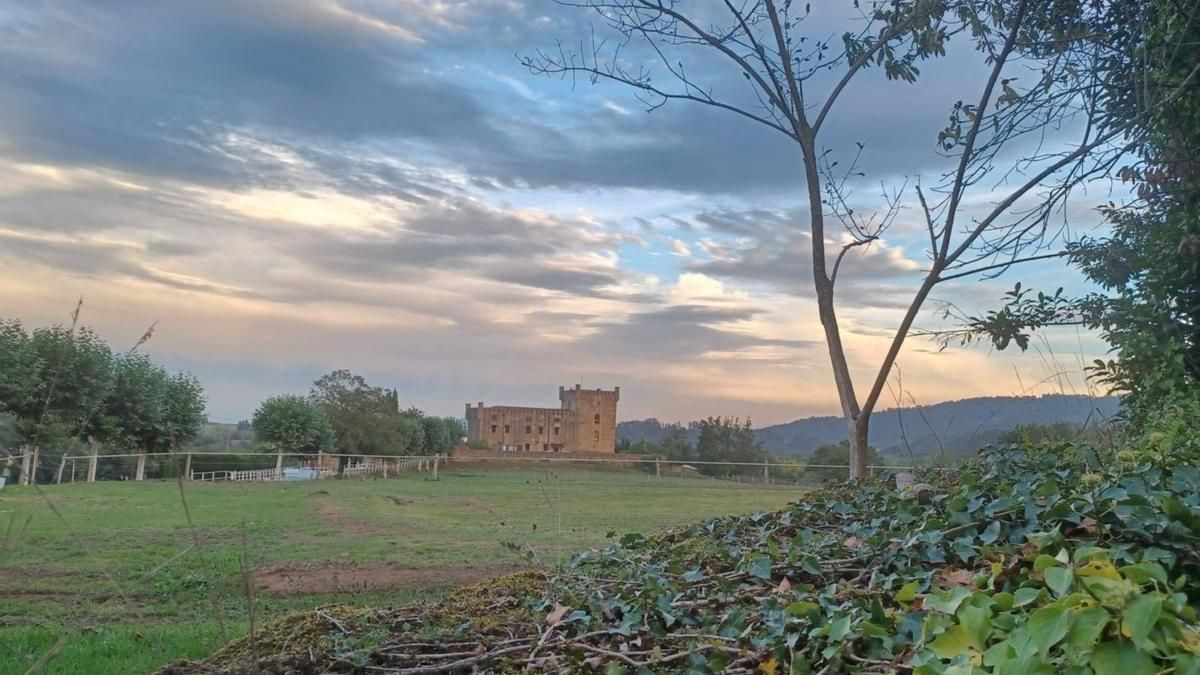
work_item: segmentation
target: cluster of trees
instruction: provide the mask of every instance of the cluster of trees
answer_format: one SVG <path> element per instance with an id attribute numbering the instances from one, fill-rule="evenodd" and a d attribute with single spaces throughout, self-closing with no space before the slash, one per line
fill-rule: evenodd
<path id="1" fill-rule="evenodd" d="M 767 455 L 756 440 L 750 419 L 742 420 L 736 417 L 710 417 L 690 423 L 686 426 L 676 423 L 664 425 L 665 437 L 658 443 L 643 440 L 635 443 L 627 439 L 622 439 L 617 448 L 618 453 L 651 455 L 674 461 L 697 463 L 695 468 L 704 475 L 727 477 L 742 474 L 761 474 L 761 463 L 768 461 Z M 706 464 L 706 462 L 729 462 L 738 464 Z M 696 442 L 691 442 L 690 437 L 696 437 Z"/>
<path id="2" fill-rule="evenodd" d="M 17 320 L 0 320 L 0 417 L 7 418 L 4 425 L 7 444 L 29 450 L 42 461 L 34 461 L 35 470 L 51 471 L 56 458 L 60 472 L 67 454 L 89 444 L 95 452 L 101 444 L 109 452 L 137 453 L 137 476 L 144 475 L 147 454 L 167 452 L 190 443 L 206 420 L 203 388 L 194 376 L 184 373 L 171 374 L 135 350 L 119 354 L 87 327 L 56 325 L 28 330 Z M 106 466 L 106 472 L 125 471 L 123 464 Z"/>
<path id="3" fill-rule="evenodd" d="M 750 419 L 742 420 L 736 417 L 709 417 L 686 425 L 678 423 L 662 424 L 661 429 L 665 432 L 660 441 L 642 440 L 635 442 L 623 437 L 617 448 L 618 453 L 649 455 L 680 462 L 696 462 L 696 470 L 703 475 L 727 478 L 740 475 L 761 476 L 763 463 L 770 463 L 769 472 L 772 479 L 824 482 L 845 479 L 846 468 L 796 468 L 780 462 L 795 463 L 796 459 L 770 457 L 756 438 Z M 806 464 L 842 467 L 848 466 L 851 458 L 851 446 L 847 439 L 839 443 L 820 446 L 802 462 Z M 882 465 L 886 463 L 874 447 L 868 447 L 868 465 Z M 729 462 L 734 464 L 705 464 L 705 462 Z"/>
<path id="4" fill-rule="evenodd" d="M 343 467 L 350 456 L 377 455 L 426 455 L 447 454 L 466 433 L 462 422 L 456 418 L 429 416 L 416 408 L 400 409 L 397 391 L 370 385 L 363 377 L 346 370 L 336 370 L 315 380 L 307 396 L 283 395 L 272 397 L 263 402 L 255 412 L 251 423 L 256 439 L 278 453 L 313 454 L 331 452 L 339 455 L 339 465 Z"/>

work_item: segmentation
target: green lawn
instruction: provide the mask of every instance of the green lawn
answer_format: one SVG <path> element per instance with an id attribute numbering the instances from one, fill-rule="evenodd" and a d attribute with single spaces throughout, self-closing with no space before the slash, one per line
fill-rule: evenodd
<path id="1" fill-rule="evenodd" d="M 423 473 L 388 479 L 279 483 L 188 483 L 183 492 L 194 524 L 190 527 L 176 482 L 70 484 L 33 489 L 8 486 L 0 491 L 0 673 L 22 673 L 54 647 L 61 647 L 44 672 L 89 674 L 147 672 L 174 658 L 198 658 L 220 645 L 222 633 L 234 638 L 248 631 L 251 605 L 257 622 L 297 609 L 336 602 L 377 605 L 402 603 L 434 594 L 453 584 L 526 564 L 508 544 L 533 552 L 542 563 L 550 566 L 582 549 L 604 544 L 608 532 L 651 531 L 710 516 L 779 508 L 796 495 L 795 490 L 742 486 L 700 479 L 654 477 L 635 472 L 510 470 L 468 465 L 445 469 L 436 483 Z M 260 570 L 248 603 L 243 570 Z"/>

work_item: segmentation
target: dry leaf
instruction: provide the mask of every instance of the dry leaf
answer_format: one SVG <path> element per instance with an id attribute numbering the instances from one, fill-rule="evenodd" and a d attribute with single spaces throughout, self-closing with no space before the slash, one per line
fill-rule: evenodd
<path id="1" fill-rule="evenodd" d="M 938 575 L 938 580 L 943 587 L 950 588 L 962 586 L 967 587 L 974 587 L 974 573 L 972 570 L 962 569 L 944 568 Z"/>
<path id="2" fill-rule="evenodd" d="M 861 539 L 855 536 L 851 536 L 843 541 L 843 546 L 848 549 L 856 549 L 860 547 L 861 543 Z"/>
<path id="3" fill-rule="evenodd" d="M 560 623 L 566 615 L 570 609 L 567 605 L 556 604 L 555 608 L 547 615 L 545 620 L 548 625 L 554 626 Z"/>
<path id="4" fill-rule="evenodd" d="M 778 667 L 778 660 L 772 658 L 760 663 L 760 670 L 765 675 L 775 675 Z"/>
<path id="5" fill-rule="evenodd" d="M 791 591 L 791 585 L 789 580 L 785 576 L 779 584 L 775 590 L 783 595 Z"/>

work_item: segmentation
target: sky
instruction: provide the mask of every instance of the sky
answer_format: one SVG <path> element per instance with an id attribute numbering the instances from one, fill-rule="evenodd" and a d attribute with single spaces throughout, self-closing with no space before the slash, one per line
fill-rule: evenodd
<path id="1" fill-rule="evenodd" d="M 686 420 L 711 415 L 750 416 L 759 426 L 839 410 L 813 297 L 805 188 L 796 145 L 780 134 L 722 111 L 677 101 L 652 111 L 621 85 L 538 77 L 520 64 L 520 56 L 589 38 L 595 16 L 545 0 L 204 0 L 103 2 L 19 0 L 0 6 L 0 316 L 35 326 L 66 320 L 78 297 L 84 300 L 82 319 L 120 350 L 157 322 L 146 351 L 172 369 L 192 371 L 205 385 L 212 420 L 246 419 L 267 395 L 303 392 L 322 373 L 345 367 L 399 392 L 402 402 L 438 414 L 461 415 L 465 402 L 556 406 L 558 385 L 621 386 L 620 417 Z M 875 70 L 854 81 L 832 111 L 822 143 L 845 163 L 862 143 L 861 177 L 851 182 L 856 208 L 879 209 L 879 187 L 909 186 L 887 239 L 849 255 L 837 286 L 840 320 L 858 388 L 866 389 L 927 263 L 912 184 L 935 182 L 949 166 L 934 144 L 954 101 L 977 95 L 980 63 L 967 43 L 924 67 L 917 85 L 887 81 Z M 907 341 L 885 405 L 996 395 L 1081 391 L 1080 364 L 1106 354 L 1096 337 L 1073 330 L 1053 333 L 1026 354 Z M 941 284 L 933 298 L 976 312 L 994 306 L 1018 276 Z M 1018 278 L 1038 287 L 1082 289 L 1076 274 L 1054 261 L 1025 267 Z M 848 5 L 822 3 L 805 30 L 827 36 L 860 25 Z M 739 80 L 700 52 L 680 54 L 718 90 L 744 97 Z M 1100 225 L 1092 207 L 1109 197 L 1096 192 L 1077 196 L 1067 211 L 1072 231 L 1086 233 Z M 999 178 L 967 201 L 982 210 L 1006 187 Z M 927 329 L 945 325 L 932 302 L 916 323 Z"/>

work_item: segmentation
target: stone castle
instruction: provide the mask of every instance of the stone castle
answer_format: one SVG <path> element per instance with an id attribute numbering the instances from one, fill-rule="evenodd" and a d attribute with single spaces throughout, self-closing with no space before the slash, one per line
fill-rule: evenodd
<path id="1" fill-rule="evenodd" d="M 466 404 L 468 442 L 485 443 L 493 450 L 509 452 L 565 452 L 615 453 L 616 437 L 616 412 L 620 390 L 584 389 L 578 384 L 572 390 L 559 386 L 560 408 L 543 408 L 512 406 L 486 406 L 480 401 L 477 406 Z"/>

